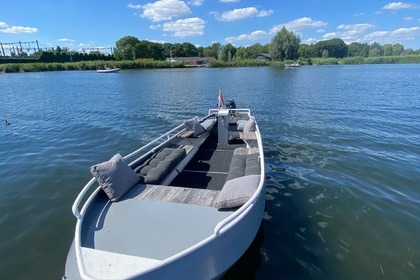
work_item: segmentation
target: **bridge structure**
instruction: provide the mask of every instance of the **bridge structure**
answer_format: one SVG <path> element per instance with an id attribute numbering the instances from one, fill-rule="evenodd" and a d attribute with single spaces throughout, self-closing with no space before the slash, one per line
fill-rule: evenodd
<path id="1" fill-rule="evenodd" d="M 30 41 L 22 42 L 22 41 L 7 43 L 0 42 L 0 58 L 17 59 L 37 59 L 40 52 L 38 41 L 37 40 L 35 41 Z M 39 54 L 35 57 L 33 55 L 35 54 Z"/>
<path id="2" fill-rule="evenodd" d="M 80 49 L 80 52 L 84 53 L 97 52 L 101 53 L 102 54 L 113 54 L 113 48 L 111 47 L 94 47 L 92 48 L 84 48 Z"/>

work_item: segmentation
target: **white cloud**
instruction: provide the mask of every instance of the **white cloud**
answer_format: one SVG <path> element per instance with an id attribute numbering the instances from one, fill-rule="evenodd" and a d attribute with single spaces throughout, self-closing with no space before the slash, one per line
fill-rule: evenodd
<path id="1" fill-rule="evenodd" d="M 226 3 L 236 3 L 241 1 L 239 0 L 219 0 L 219 2 Z"/>
<path id="2" fill-rule="evenodd" d="M 314 44 L 318 42 L 320 40 L 318 39 L 313 38 L 309 38 L 307 39 L 302 41 L 302 43 L 310 45 L 310 44 Z"/>
<path id="3" fill-rule="evenodd" d="M 14 26 L 11 26 L 13 27 L 9 27 L 2 29 L 0 29 L 0 32 L 5 33 L 17 34 L 24 33 L 36 33 L 40 31 L 36 28 L 30 27 Z"/>
<path id="4" fill-rule="evenodd" d="M 201 19 L 196 17 L 197 18 L 190 18 L 178 20 L 177 21 L 167 22 L 163 24 L 163 31 L 174 32 L 173 36 L 178 37 L 200 36 L 204 34 L 205 21 Z"/>
<path id="5" fill-rule="evenodd" d="M 57 39 L 57 41 L 62 42 L 74 42 L 75 40 L 74 39 L 64 38 L 59 38 L 61 39 Z"/>
<path id="6" fill-rule="evenodd" d="M 142 9 L 142 6 L 140 5 L 135 5 L 131 3 L 130 2 L 127 6 L 128 8 L 137 9 Z"/>
<path id="7" fill-rule="evenodd" d="M 79 45 L 77 46 L 82 47 L 88 47 L 91 45 L 88 43 L 79 43 Z"/>
<path id="8" fill-rule="evenodd" d="M 187 3 L 193 6 L 201 6 L 203 4 L 204 0 L 192 0 Z"/>
<path id="9" fill-rule="evenodd" d="M 347 30 L 353 32 L 361 33 L 368 29 L 376 27 L 374 25 L 366 23 L 361 23 L 363 24 L 354 24 L 346 25 L 342 24 L 337 27 L 337 29 L 342 29 Z"/>
<path id="10" fill-rule="evenodd" d="M 154 30 L 161 28 L 163 26 L 160 24 L 156 24 L 158 25 L 151 25 L 150 24 L 149 29 Z"/>
<path id="11" fill-rule="evenodd" d="M 271 10 L 262 10 L 255 16 L 258 17 L 263 17 L 268 16 L 272 14 L 273 14 L 273 10 L 269 9 Z"/>
<path id="12" fill-rule="evenodd" d="M 391 2 L 384 6 L 383 9 L 389 10 L 393 10 L 408 9 L 414 7 L 411 4 L 399 2 Z"/>
<path id="13" fill-rule="evenodd" d="M 0 28 L 4 28 L 9 26 L 4 22 L 0 22 Z"/>
<path id="14" fill-rule="evenodd" d="M 366 32 L 367 30 L 375 27 L 374 25 L 366 23 L 363 23 L 359 24 L 353 24 L 347 25 L 341 24 L 336 28 L 340 31 L 334 32 L 328 33 L 323 35 L 323 39 L 341 38 L 341 39 L 347 43 L 356 42 L 360 40 L 360 36 L 361 34 Z"/>
<path id="15" fill-rule="evenodd" d="M 142 9 L 144 10 L 140 17 L 147 18 L 152 21 L 155 22 L 168 20 L 172 20 L 174 17 L 178 17 L 186 15 L 191 12 L 187 5 L 184 1 L 174 0 L 160 0 L 153 3 L 148 3 L 144 5 L 137 5 L 129 4 L 128 7 L 135 9 Z"/>
<path id="16" fill-rule="evenodd" d="M 406 21 L 411 21 L 415 18 L 411 17 L 407 16 L 409 17 L 404 17 L 403 20 Z"/>
<path id="17" fill-rule="evenodd" d="M 414 40 L 420 36 L 420 27 L 412 27 L 410 28 L 401 28 L 391 31 L 378 31 L 368 34 L 363 37 L 363 41 L 370 42 L 376 42 L 384 44 L 389 43 L 401 43 L 405 41 L 410 41 Z"/>
<path id="18" fill-rule="evenodd" d="M 223 12 L 219 17 L 219 13 L 213 13 L 216 15 L 216 19 L 222 21 L 232 21 L 255 17 L 262 17 L 267 16 L 273 13 L 273 11 L 271 10 L 263 10 L 259 11 L 254 7 L 248 7 L 246 8 L 236 9 L 229 11 L 227 11 Z"/>
<path id="19" fill-rule="evenodd" d="M 229 42 L 227 43 L 232 43 L 240 41 L 253 41 L 258 40 L 264 38 L 268 36 L 267 32 L 261 30 L 257 30 L 249 34 L 243 34 L 239 36 L 235 37 L 229 37 L 225 38 L 225 41 Z"/>
<path id="20" fill-rule="evenodd" d="M 327 25 L 327 23 L 322 21 L 312 20 L 311 18 L 303 17 L 290 22 L 285 23 L 274 26 L 270 31 L 271 35 L 281 30 L 284 25 L 289 31 L 291 31 L 295 32 L 310 28 L 319 28 Z"/>

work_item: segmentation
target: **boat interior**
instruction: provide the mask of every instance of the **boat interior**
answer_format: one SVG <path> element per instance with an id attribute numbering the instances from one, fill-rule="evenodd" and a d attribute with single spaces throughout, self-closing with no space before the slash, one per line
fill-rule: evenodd
<path id="1" fill-rule="evenodd" d="M 198 122 L 205 129 L 195 136 L 188 128 L 184 128 L 160 144 L 157 144 L 132 162 L 130 166 L 142 179 L 116 201 L 112 201 L 100 187 L 86 208 L 82 210 L 83 216 L 80 232 L 80 245 L 84 264 L 88 274 L 97 277 L 111 277 L 132 274 L 140 268 L 147 269 L 172 256 L 187 249 L 214 234 L 215 227 L 240 207 L 216 207 L 217 201 L 227 181 L 240 177 L 252 177 L 260 174 L 258 147 L 255 132 L 246 134 L 240 127 L 250 120 L 250 114 L 238 112 L 234 115 L 227 111 L 229 121 L 225 122 L 216 114 L 211 114 Z M 258 185 L 259 179 L 243 181 L 247 184 Z"/>

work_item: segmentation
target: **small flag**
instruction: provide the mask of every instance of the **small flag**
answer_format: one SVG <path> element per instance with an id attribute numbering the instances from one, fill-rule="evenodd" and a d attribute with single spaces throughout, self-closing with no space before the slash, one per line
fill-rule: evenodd
<path id="1" fill-rule="evenodd" d="M 219 88 L 218 104 L 219 109 L 220 108 L 225 107 L 225 104 L 222 93 L 222 88 Z"/>

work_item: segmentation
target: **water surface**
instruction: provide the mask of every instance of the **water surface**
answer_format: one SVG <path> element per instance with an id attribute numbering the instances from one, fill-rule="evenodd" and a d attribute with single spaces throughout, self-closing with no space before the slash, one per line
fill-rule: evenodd
<path id="1" fill-rule="evenodd" d="M 420 279 L 420 196 L 418 191 L 420 176 L 420 65 L 360 65 L 356 66 L 315 66 L 296 69 L 250 68 L 210 69 L 169 69 L 126 71 L 105 75 L 90 71 L 78 71 L 6 74 L 0 75 L 0 119 L 10 120 L 11 126 L 0 124 L 0 273 L 4 279 L 58 279 L 63 275 L 66 255 L 73 237 L 75 221 L 70 208 L 79 191 L 90 177 L 89 166 L 108 159 L 118 152 L 125 154 L 146 143 L 179 122 L 196 115 L 202 116 L 211 107 L 215 107 L 218 88 L 223 87 L 225 99 L 234 98 L 238 107 L 249 107 L 255 114 L 263 136 L 266 160 L 267 180 L 266 211 L 258 237 L 243 258 L 225 275 L 224 279 Z"/>

